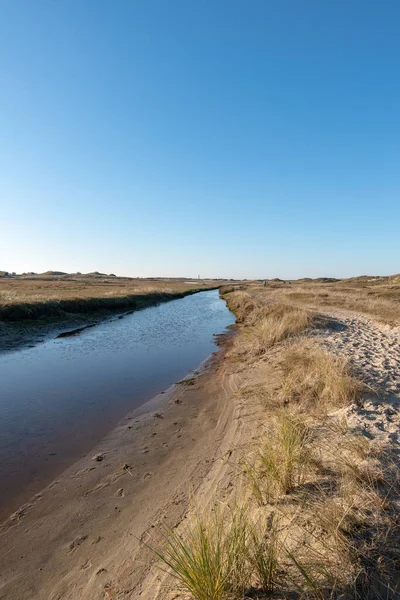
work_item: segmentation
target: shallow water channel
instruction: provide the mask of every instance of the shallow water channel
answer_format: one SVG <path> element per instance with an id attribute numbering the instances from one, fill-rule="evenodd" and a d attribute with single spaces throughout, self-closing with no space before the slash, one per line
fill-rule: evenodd
<path id="1" fill-rule="evenodd" d="M 84 331 L 77 336 L 50 340 L 35 347 L 11 352 L 0 356 L 0 517 L 5 517 L 84 454 L 91 450 L 118 422 L 122 417 L 191 372 L 216 349 L 213 334 L 221 333 L 235 320 L 216 290 L 202 292 L 139 311 L 120 319 L 116 318 Z"/>

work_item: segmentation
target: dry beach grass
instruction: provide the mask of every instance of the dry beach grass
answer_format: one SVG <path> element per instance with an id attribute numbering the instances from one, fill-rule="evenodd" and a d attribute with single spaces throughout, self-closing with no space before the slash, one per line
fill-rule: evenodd
<path id="1" fill-rule="evenodd" d="M 276 303 L 285 302 L 293 305 L 308 306 L 318 310 L 333 307 L 356 311 L 371 315 L 383 323 L 395 324 L 400 322 L 400 275 L 388 277 L 363 277 L 341 280 L 326 283 L 315 281 L 272 282 L 268 283 L 267 291 L 261 286 L 256 284 L 251 287 L 253 298 L 263 302 L 267 301 Z"/>
<path id="2" fill-rule="evenodd" d="M 179 570 L 186 569 L 195 548 L 197 561 L 190 566 L 195 570 L 202 564 L 200 593 L 188 587 L 186 579 L 179 578 L 182 585 L 197 600 L 214 600 L 269 597 L 273 591 L 276 598 L 315 598 L 382 599 L 397 598 L 400 592 L 400 574 L 397 548 L 400 541 L 400 530 L 398 514 L 399 473 L 397 439 L 366 434 L 368 429 L 362 428 L 364 401 L 375 392 L 355 374 L 354 366 L 346 357 L 328 352 L 312 328 L 327 321 L 312 314 L 308 302 L 305 310 L 289 304 L 295 293 L 266 290 L 256 285 L 245 290 L 227 293 L 226 298 L 240 325 L 231 358 L 239 360 L 241 372 L 262 371 L 266 360 L 275 365 L 276 385 L 272 389 L 265 380 L 266 393 L 260 393 L 262 384 L 243 386 L 245 400 L 248 406 L 252 391 L 263 407 L 264 416 L 257 418 L 259 433 L 248 446 L 240 451 L 230 501 L 223 500 L 224 511 L 218 509 L 221 499 L 216 491 L 213 501 L 214 512 L 204 518 L 196 531 L 219 531 L 224 540 L 224 574 L 213 588 L 203 582 L 206 573 L 215 573 L 221 565 L 221 554 L 204 556 L 193 536 L 193 530 L 173 532 L 173 541 L 180 547 Z M 237 520 L 237 492 L 240 496 L 241 526 L 238 544 L 229 544 L 231 528 Z M 158 555 L 176 576 L 178 564 L 168 553 L 170 539 Z M 256 520 L 264 542 L 253 547 L 253 524 Z M 356 301 L 370 314 L 377 309 L 378 302 Z M 334 294 L 324 305 L 334 306 L 336 300 L 343 309 L 343 295 Z M 394 303 L 380 316 L 385 320 L 396 313 Z M 257 568 L 263 564 L 270 576 L 264 581 Z M 398 402 L 389 414 L 399 423 Z M 220 545 L 208 540 L 213 549 Z M 318 304 L 313 296 L 313 308 Z"/>

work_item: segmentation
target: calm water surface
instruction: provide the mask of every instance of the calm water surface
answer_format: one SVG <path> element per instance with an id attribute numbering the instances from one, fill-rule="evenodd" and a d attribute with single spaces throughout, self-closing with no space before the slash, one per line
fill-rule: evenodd
<path id="1" fill-rule="evenodd" d="M 0 516 L 4 517 L 93 447 L 123 416 L 195 369 L 215 348 L 213 334 L 221 332 L 235 320 L 216 290 L 199 293 L 108 322 L 87 330 L 76 337 L 48 341 L 36 347 L 13 352 L 0 356 Z"/>

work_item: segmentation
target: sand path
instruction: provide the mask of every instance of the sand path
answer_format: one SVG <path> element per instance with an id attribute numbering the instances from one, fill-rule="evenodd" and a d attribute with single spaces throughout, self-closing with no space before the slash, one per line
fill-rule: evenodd
<path id="1" fill-rule="evenodd" d="M 332 326 L 318 330 L 315 335 L 329 351 L 345 357 L 349 360 L 355 371 L 371 388 L 372 393 L 368 394 L 362 409 L 356 409 L 352 407 L 346 410 L 351 425 L 359 427 L 369 437 L 380 441 L 400 451 L 400 411 L 400 327 L 392 328 L 377 322 L 365 315 L 337 309 L 324 313 L 331 321 Z"/>
<path id="2" fill-rule="evenodd" d="M 382 325 L 363 315 L 355 315 L 339 310 L 326 314 L 332 318 L 333 327 L 325 332 L 325 344 L 330 351 L 346 356 L 362 374 L 367 383 L 377 388 L 386 395 L 400 395 L 400 329 Z"/>

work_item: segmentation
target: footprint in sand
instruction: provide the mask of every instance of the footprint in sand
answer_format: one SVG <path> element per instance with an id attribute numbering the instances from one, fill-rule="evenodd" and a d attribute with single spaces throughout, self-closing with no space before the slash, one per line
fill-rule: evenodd
<path id="1" fill-rule="evenodd" d="M 67 549 L 68 553 L 74 552 L 87 538 L 89 536 L 85 535 L 84 535 L 77 538 L 73 541 L 68 544 Z"/>
<path id="2" fill-rule="evenodd" d="M 94 545 L 100 542 L 103 538 L 102 536 L 98 536 L 98 537 L 90 543 L 93 545 Z"/>
<path id="3" fill-rule="evenodd" d="M 93 470 L 96 468 L 94 467 L 88 467 L 78 471 L 71 476 L 71 478 L 78 478 L 83 477 L 87 475 Z"/>
<path id="4" fill-rule="evenodd" d="M 93 456 L 93 460 L 98 461 L 96 462 L 100 462 L 104 460 L 105 456 L 104 454 L 100 454 L 100 453 Z"/>
<path id="5" fill-rule="evenodd" d="M 9 517 L 9 521 L 13 522 L 14 521 L 20 521 L 26 514 L 29 511 L 32 506 L 32 504 L 28 503 L 23 505 L 15 512 Z"/>

